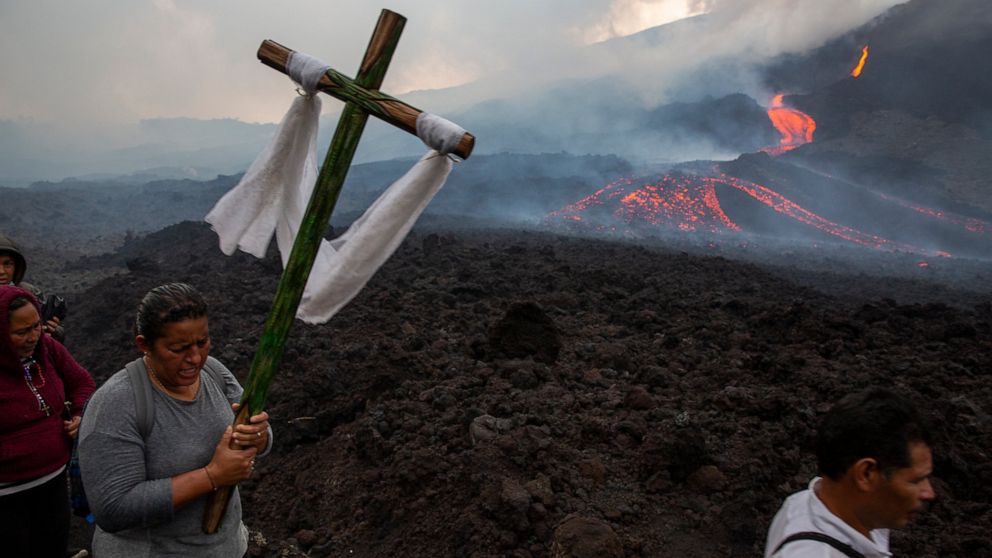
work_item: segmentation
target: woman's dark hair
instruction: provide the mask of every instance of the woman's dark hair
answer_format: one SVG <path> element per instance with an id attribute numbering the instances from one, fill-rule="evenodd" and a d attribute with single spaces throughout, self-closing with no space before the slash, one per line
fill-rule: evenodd
<path id="1" fill-rule="evenodd" d="M 154 288 L 145 295 L 139 305 L 135 322 L 135 334 L 143 336 L 148 344 L 152 344 L 161 336 L 166 325 L 170 323 L 207 316 L 208 312 L 207 305 L 202 295 L 192 286 L 184 283 L 170 283 Z"/>
<path id="2" fill-rule="evenodd" d="M 887 475 L 897 469 L 911 466 L 910 444 L 917 443 L 931 444 L 932 434 L 929 426 L 911 403 L 893 392 L 878 387 L 843 397 L 824 417 L 817 434 L 816 451 L 820 474 L 836 480 L 841 478 L 850 467 L 860 459 L 868 457 L 876 460 L 881 471 Z"/>
<path id="3" fill-rule="evenodd" d="M 8 306 L 8 312 L 12 313 L 24 306 L 30 305 L 32 301 L 26 297 L 21 295 L 19 295 L 12 298 Z"/>

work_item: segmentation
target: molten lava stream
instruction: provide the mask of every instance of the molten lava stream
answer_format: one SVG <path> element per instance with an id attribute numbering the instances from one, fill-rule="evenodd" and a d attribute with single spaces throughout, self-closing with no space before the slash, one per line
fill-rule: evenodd
<path id="1" fill-rule="evenodd" d="M 605 187 L 579 201 L 547 215 L 546 219 L 560 219 L 567 222 L 584 223 L 597 229 L 614 228 L 603 223 L 622 223 L 628 227 L 646 224 L 657 227 L 671 228 L 689 232 L 703 230 L 711 232 L 741 229 L 723 212 L 713 185 L 701 177 L 682 175 L 666 175 L 654 182 L 636 184 L 634 179 L 624 178 L 613 181 Z"/>
<path id="2" fill-rule="evenodd" d="M 865 45 L 862 50 L 862 53 L 858 63 L 851 71 L 850 75 L 855 78 L 859 77 L 861 74 L 865 64 L 868 57 L 869 49 L 868 45 Z"/>
<path id="3" fill-rule="evenodd" d="M 807 114 L 795 109 L 782 107 L 784 93 L 778 93 L 773 97 L 771 105 L 766 112 L 773 125 L 782 137 L 778 146 L 765 148 L 761 150 L 775 156 L 803 145 L 812 142 L 816 126 L 815 120 Z"/>
<path id="4" fill-rule="evenodd" d="M 777 212 L 831 235 L 849 242 L 870 248 L 909 252 L 942 256 L 951 256 L 947 253 L 927 250 L 907 244 L 893 241 L 877 235 L 866 233 L 848 226 L 831 221 L 793 202 L 781 194 L 765 186 L 721 173 L 719 178 L 710 179 L 742 191 Z"/>
<path id="5" fill-rule="evenodd" d="M 881 198 L 932 218 L 943 221 L 961 227 L 970 233 L 981 234 L 988 234 L 992 233 L 992 223 L 975 218 L 963 216 L 955 213 L 919 205 L 906 201 L 902 199 L 884 194 L 878 194 Z"/>
<path id="6" fill-rule="evenodd" d="M 699 177 L 666 175 L 654 184 L 646 184 L 622 197 L 616 215 L 628 223 L 641 219 L 655 225 L 673 226 L 683 231 L 694 231 L 703 229 L 715 232 L 728 229 L 739 230 L 738 226 L 724 213 L 712 184 Z"/>
<path id="7" fill-rule="evenodd" d="M 776 212 L 839 239 L 869 248 L 950 257 L 948 252 L 928 250 L 872 234 L 832 221 L 801 206 L 768 187 L 728 175 L 714 169 L 716 176 L 666 175 L 652 182 L 643 182 L 639 179 L 620 178 L 594 193 L 557 211 L 548 214 L 547 219 L 582 224 L 593 229 L 614 231 L 625 226 L 627 231 L 647 225 L 684 231 L 742 231 L 741 227 L 730 218 L 721 206 L 717 187 L 728 187 L 739 191 Z M 984 223 L 968 222 L 971 227 Z"/>

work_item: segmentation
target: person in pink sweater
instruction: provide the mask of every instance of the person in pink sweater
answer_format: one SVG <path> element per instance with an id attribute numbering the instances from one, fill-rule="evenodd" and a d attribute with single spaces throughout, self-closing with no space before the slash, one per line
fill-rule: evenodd
<path id="1" fill-rule="evenodd" d="M 4 555 L 31 558 L 62 558 L 66 551 L 70 517 L 66 475 L 66 467 L 79 426 L 83 406 L 96 387 L 90 373 L 76 362 L 65 347 L 42 331 L 39 303 L 31 293 L 17 286 L 0 286 L 0 542 Z"/>

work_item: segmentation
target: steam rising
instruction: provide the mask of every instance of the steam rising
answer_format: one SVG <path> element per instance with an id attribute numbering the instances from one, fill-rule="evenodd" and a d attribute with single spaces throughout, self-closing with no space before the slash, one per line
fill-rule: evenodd
<path id="1" fill-rule="evenodd" d="M 326 58 L 345 71 L 357 65 L 378 10 L 360 2 L 304 2 L 290 10 L 259 0 L 240 1 L 237 7 L 215 0 L 192 4 L 158 0 L 149 5 L 98 0 L 83 4 L 43 0 L 0 5 L 0 51 L 7 76 L 0 84 L 0 118 L 6 132 L 0 179 L 58 178 L 71 173 L 131 171 L 156 165 L 185 164 L 184 156 L 206 148 L 223 150 L 226 166 L 248 163 L 254 154 L 239 133 L 225 144 L 197 144 L 195 137 L 179 146 L 135 126 L 142 119 L 187 117 L 272 122 L 281 117 L 292 89 L 285 79 L 259 67 L 252 54 L 262 38 L 270 37 Z M 397 7 L 410 21 L 383 90 L 406 95 L 409 90 L 434 90 L 409 96 L 412 101 L 447 115 L 462 114 L 485 121 L 493 102 L 501 104 L 506 132 L 493 146 L 520 145 L 523 133 L 537 131 L 548 137 L 547 149 L 592 148 L 595 134 L 622 135 L 613 118 L 586 118 L 606 106 L 622 120 L 639 119 L 639 112 L 666 103 L 744 92 L 764 103 L 769 97 L 751 67 L 780 54 L 810 49 L 897 4 L 894 0 L 554 0 L 545 3 L 509 2 L 469 11 L 455 1 L 412 1 Z M 657 146 L 643 148 L 645 159 L 662 158 L 733 154 L 708 140 L 656 138 Z M 578 101 L 568 106 L 541 94 L 577 87 Z M 616 83 L 619 99 L 588 88 L 595 81 Z M 612 147 L 600 140 L 597 152 L 635 150 L 631 144 Z M 539 117 L 545 110 L 556 114 L 557 122 L 545 122 Z M 383 156 L 410 154 L 379 149 Z M 64 166 L 41 164 L 54 157 Z M 329 111 L 340 110 L 337 103 L 326 103 Z"/>

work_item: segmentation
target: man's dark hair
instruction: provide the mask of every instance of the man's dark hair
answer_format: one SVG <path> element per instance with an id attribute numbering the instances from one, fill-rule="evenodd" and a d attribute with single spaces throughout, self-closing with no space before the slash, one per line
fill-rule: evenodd
<path id="1" fill-rule="evenodd" d="M 137 312 L 135 324 L 135 335 L 142 335 L 149 344 L 153 344 L 162 334 L 165 326 L 170 323 L 207 316 L 208 310 L 205 300 L 201 294 L 192 286 L 184 283 L 171 283 L 154 288 L 143 297 Z"/>
<path id="2" fill-rule="evenodd" d="M 816 450 L 820 474 L 835 480 L 841 478 L 850 467 L 860 459 L 868 457 L 876 460 L 881 471 L 886 475 L 897 469 L 911 466 L 909 445 L 921 442 L 931 446 L 932 433 L 929 426 L 909 401 L 886 389 L 873 388 L 846 396 L 834 405 L 823 418 L 817 433 Z"/>

